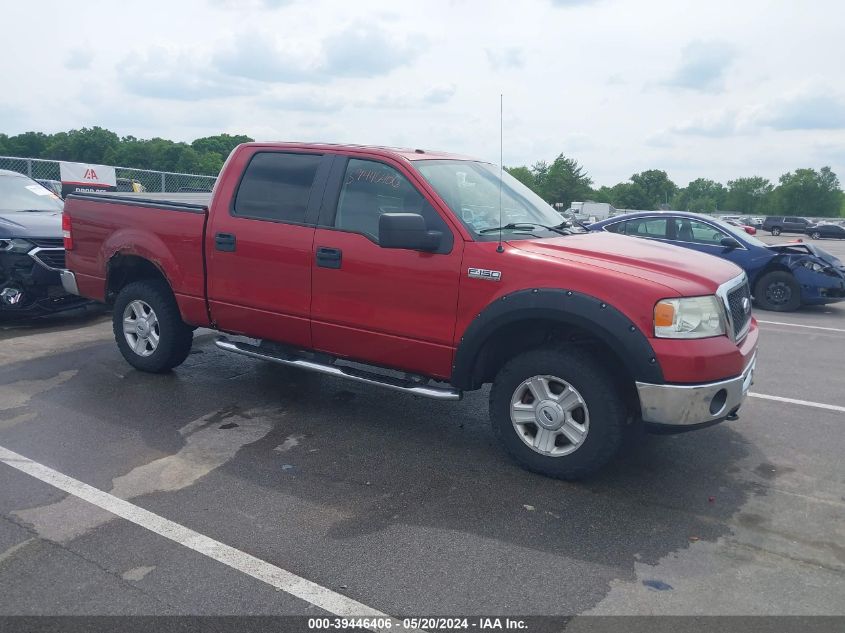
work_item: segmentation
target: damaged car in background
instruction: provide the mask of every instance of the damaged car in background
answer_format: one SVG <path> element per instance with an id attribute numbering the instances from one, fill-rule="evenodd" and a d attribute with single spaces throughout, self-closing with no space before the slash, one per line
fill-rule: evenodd
<path id="1" fill-rule="evenodd" d="M 41 315 L 82 305 L 80 298 L 66 293 L 61 287 L 60 272 L 65 267 L 65 254 L 62 237 L 61 219 L 63 203 L 55 194 L 33 180 L 17 172 L 0 170 L 0 318 L 19 318 Z"/>
<path id="2" fill-rule="evenodd" d="M 655 211 L 624 214 L 590 225 L 590 229 L 661 241 L 706 253 L 729 260 L 741 267 L 747 273 L 755 302 L 760 308 L 777 311 L 793 311 L 804 305 L 820 305 L 845 300 L 845 268 L 840 260 L 821 248 L 800 242 L 768 245 L 738 227 L 702 214 L 675 211 L 659 212 Z"/>

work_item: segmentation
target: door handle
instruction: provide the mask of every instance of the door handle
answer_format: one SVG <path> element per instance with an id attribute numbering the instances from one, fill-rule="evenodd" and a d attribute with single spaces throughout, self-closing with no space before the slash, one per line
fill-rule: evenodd
<path id="1" fill-rule="evenodd" d="M 340 249 L 325 247 L 318 247 L 316 253 L 316 260 L 317 266 L 327 268 L 337 269 L 341 268 L 342 258 L 342 252 Z"/>
<path id="2" fill-rule="evenodd" d="M 215 247 L 217 251 L 232 252 L 236 251 L 236 237 L 234 234 L 226 233 L 217 233 L 215 236 Z"/>

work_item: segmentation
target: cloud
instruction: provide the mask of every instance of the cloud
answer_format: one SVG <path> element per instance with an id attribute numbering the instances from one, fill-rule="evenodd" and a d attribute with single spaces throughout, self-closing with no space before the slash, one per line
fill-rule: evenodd
<path id="1" fill-rule="evenodd" d="M 311 92 L 300 92 L 296 93 L 268 94 L 258 100 L 259 104 L 269 109 L 314 113 L 330 113 L 342 110 L 346 106 L 346 101 L 330 94 Z"/>
<path id="2" fill-rule="evenodd" d="M 322 70 L 325 75 L 347 77 L 369 77 L 386 74 L 396 68 L 410 63 L 427 44 L 426 40 L 420 36 L 416 36 L 415 46 L 406 41 L 399 41 L 382 28 L 374 24 L 358 23 L 328 37 L 323 41 L 324 63 Z"/>
<path id="3" fill-rule="evenodd" d="M 500 49 L 485 49 L 488 62 L 492 68 L 497 70 L 509 68 L 522 68 L 524 65 L 523 50 L 518 47 L 508 47 Z"/>
<path id="4" fill-rule="evenodd" d="M 449 101 L 457 90 L 453 84 L 448 86 L 440 86 L 434 87 L 426 91 L 423 95 L 421 101 L 425 104 L 433 105 L 445 103 Z"/>
<path id="5" fill-rule="evenodd" d="M 262 10 L 260 9 L 274 10 L 282 7 L 291 4 L 292 0 L 210 0 L 210 4 L 219 8 L 243 11 L 244 9 L 249 10 Z"/>
<path id="6" fill-rule="evenodd" d="M 93 58 L 93 53 L 89 50 L 77 48 L 70 51 L 70 52 L 65 61 L 65 68 L 73 70 L 81 70 L 89 68 Z"/>
<path id="7" fill-rule="evenodd" d="M 356 23 L 330 35 L 321 42 L 283 38 L 252 31 L 243 32 L 228 46 L 212 56 L 212 65 L 223 74 L 261 82 L 291 84 L 324 83 L 337 78 L 366 78 L 384 75 L 399 67 L 409 64 L 427 44 L 426 39 L 418 37 L 415 46 L 394 37 L 385 29 L 377 25 Z"/>
<path id="8" fill-rule="evenodd" d="M 699 41 L 692 42 L 683 48 L 681 54 L 681 63 L 672 76 L 663 82 L 664 86 L 704 92 L 719 92 L 723 89 L 724 79 L 726 72 L 736 57 L 736 52 L 730 44 L 722 41 Z"/>
<path id="9" fill-rule="evenodd" d="M 805 94 L 785 99 L 770 106 L 760 119 L 761 123 L 776 130 L 822 130 L 845 129 L 845 101 L 841 96 L 825 92 L 817 94 Z"/>
<path id="10" fill-rule="evenodd" d="M 318 62 L 313 53 L 309 54 L 305 47 L 295 46 L 293 42 L 282 43 L 270 36 L 250 31 L 246 31 L 237 36 L 230 48 L 219 51 L 212 58 L 212 65 L 221 72 L 231 76 L 272 83 L 304 83 L 316 81 L 320 73 Z"/>
<path id="11" fill-rule="evenodd" d="M 551 4 L 556 7 L 566 8 L 571 7 L 594 4 L 599 0 L 551 0 Z"/>
<path id="12" fill-rule="evenodd" d="M 743 126 L 740 114 L 734 110 L 724 110 L 688 120 L 670 128 L 670 132 L 681 135 L 720 138 L 732 136 L 740 133 Z"/>
<path id="13" fill-rule="evenodd" d="M 119 66 L 121 82 L 128 92 L 139 96 L 162 99 L 192 101 L 250 94 L 250 87 L 247 83 L 222 76 L 200 60 L 195 59 L 192 55 L 157 47 L 142 54 L 134 53 L 126 57 Z"/>
<path id="14" fill-rule="evenodd" d="M 395 110 L 423 108 L 442 104 L 448 102 L 452 97 L 456 90 L 454 85 L 435 86 L 420 94 L 416 92 L 406 92 L 382 94 L 374 98 L 355 101 L 356 108 L 369 109 Z"/>

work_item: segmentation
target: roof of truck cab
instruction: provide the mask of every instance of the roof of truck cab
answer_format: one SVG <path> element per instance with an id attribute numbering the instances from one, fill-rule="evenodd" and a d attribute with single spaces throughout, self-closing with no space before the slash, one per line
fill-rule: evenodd
<path id="1" fill-rule="evenodd" d="M 348 144 L 320 143 L 288 142 L 251 142 L 243 145 L 251 147 L 294 149 L 310 149 L 346 152 L 364 152 L 375 155 L 397 159 L 403 159 L 411 161 L 424 160 L 465 160 L 483 162 L 488 162 L 469 156 L 419 148 L 400 148 L 383 146 Z"/>

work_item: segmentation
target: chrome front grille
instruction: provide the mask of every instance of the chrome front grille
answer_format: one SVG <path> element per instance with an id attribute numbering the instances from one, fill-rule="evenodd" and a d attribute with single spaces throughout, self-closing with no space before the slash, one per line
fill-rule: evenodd
<path id="1" fill-rule="evenodd" d="M 743 340 L 749 331 L 752 317 L 751 304 L 751 294 L 747 275 L 744 273 L 723 284 L 718 288 L 716 294 L 723 302 L 728 323 L 728 333 L 734 341 L 739 342 Z"/>
<path id="2" fill-rule="evenodd" d="M 37 263 L 46 268 L 52 270 L 61 270 L 65 268 L 65 250 L 62 248 L 35 248 L 28 253 Z"/>
<path id="3" fill-rule="evenodd" d="M 739 340 L 745 333 L 749 325 L 751 318 L 751 295 L 749 286 L 747 282 L 727 293 L 728 306 L 733 324 L 734 339 Z"/>
<path id="4" fill-rule="evenodd" d="M 27 240 L 31 242 L 40 248 L 56 249 L 57 248 L 62 249 L 64 245 L 63 244 L 63 238 L 59 237 L 60 238 L 27 238 Z"/>

